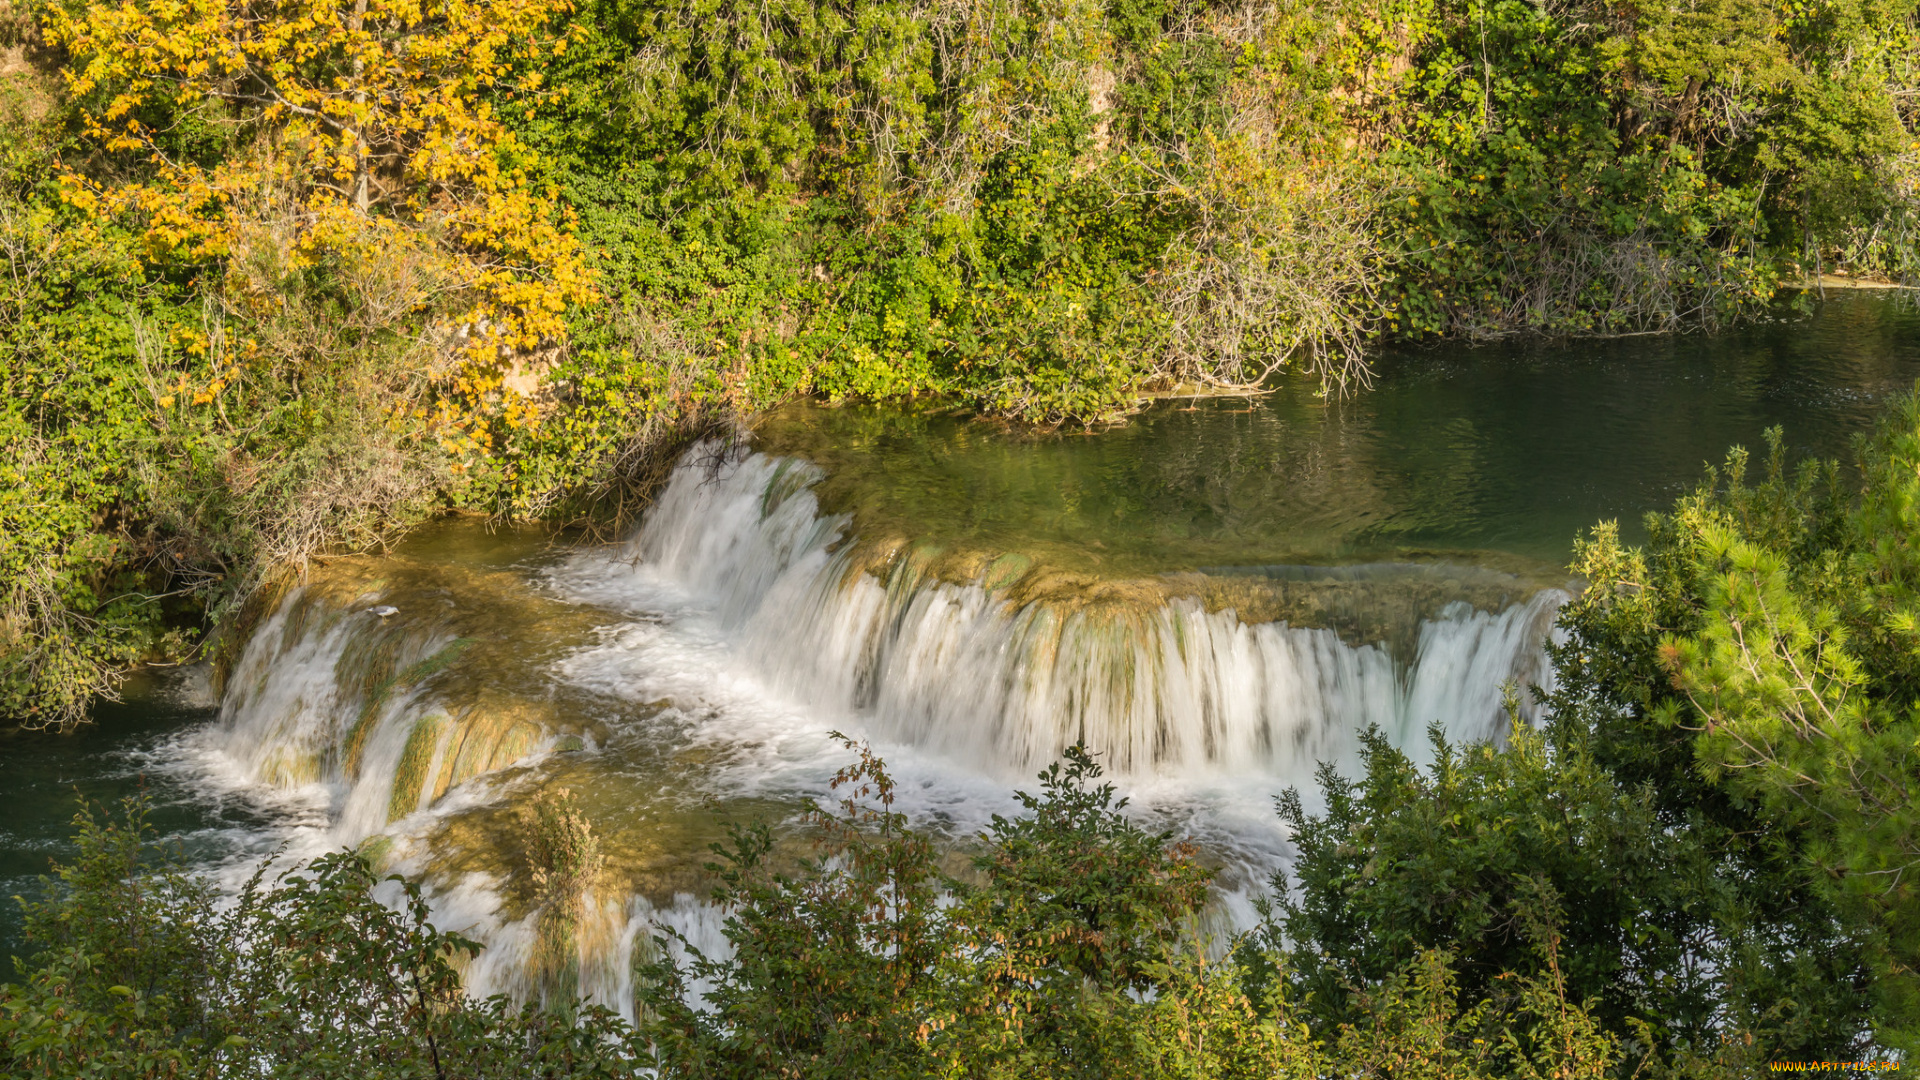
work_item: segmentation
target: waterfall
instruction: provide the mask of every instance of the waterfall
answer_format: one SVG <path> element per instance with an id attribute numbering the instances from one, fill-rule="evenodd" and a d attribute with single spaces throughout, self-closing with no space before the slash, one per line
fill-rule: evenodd
<path id="1" fill-rule="evenodd" d="M 1322 761 L 1352 772 L 1359 733 L 1372 724 L 1418 760 L 1425 757 L 1429 724 L 1457 741 L 1502 739 L 1509 686 L 1530 721 L 1535 706 L 1524 690 L 1551 675 L 1543 647 L 1565 593 L 1490 570 L 1426 563 L 1239 567 L 1107 580 L 1046 565 L 1022 552 L 940 549 L 922 541 L 856 536 L 851 517 L 824 511 L 816 494 L 820 470 L 801 460 L 696 447 L 676 469 L 640 528 L 625 544 L 507 570 L 413 559 L 345 560 L 289 592 L 255 630 L 227 680 L 219 720 L 198 735 L 225 769 L 260 790 L 306 791 L 325 804 L 324 823 L 293 848 L 297 856 L 372 841 L 384 868 L 424 882 L 436 923 L 488 945 L 464 974 L 473 993 L 538 998 L 559 961 L 542 951 L 538 909 L 526 910 L 525 861 L 517 838 L 522 797 L 547 785 L 567 784 L 600 799 L 596 833 L 626 859 L 583 903 L 569 985 L 587 998 L 631 1015 L 636 961 L 650 955 L 656 931 L 667 927 L 722 956 L 724 914 L 686 891 L 700 886 L 684 867 L 706 841 L 685 830 L 693 803 L 820 796 L 846 754 L 825 733 L 844 729 L 880 747 L 901 782 L 901 809 L 961 835 L 1014 810 L 1007 791 L 1083 741 L 1142 810 L 1210 847 L 1228 867 L 1221 919 L 1243 924 L 1264 875 L 1285 859 L 1270 797 L 1289 784 L 1310 793 Z M 644 825 L 601 833 L 601 822 L 639 811 Z"/>
<path id="2" fill-rule="evenodd" d="M 1411 655 L 1397 655 L 1392 640 L 1354 641 L 1332 628 L 1243 619 L 1234 608 L 1207 605 L 1190 575 L 1025 599 L 1024 578 L 992 573 L 1005 560 L 977 557 L 978 577 L 958 581 L 937 571 L 938 554 L 865 549 L 848 532 L 847 518 L 822 513 L 811 487 L 821 474 L 806 463 L 755 454 L 728 461 L 708 453 L 689 456 L 628 548 L 633 563 L 702 599 L 734 644 L 739 662 L 771 691 L 829 719 L 858 718 L 867 733 L 1010 778 L 1028 776 L 1082 740 L 1116 773 L 1248 773 L 1308 781 L 1318 761 L 1347 759 L 1358 732 L 1373 724 L 1418 758 L 1432 724 L 1459 741 L 1499 740 L 1507 723 L 1503 702 L 1509 686 L 1521 692 L 1523 715 L 1533 715 L 1527 688 L 1551 679 L 1542 645 L 1567 594 L 1557 589 L 1526 590 L 1496 611 L 1448 600 L 1407 629 Z M 1406 568 L 1340 568 L 1270 573 L 1289 587 L 1349 588 L 1354 581 L 1411 574 Z"/>
<path id="3" fill-rule="evenodd" d="M 356 844 L 431 804 L 451 788 L 553 744 L 567 732 L 534 709 L 481 700 L 471 690 L 450 692 L 435 678 L 473 644 L 432 609 L 395 618 L 374 613 L 382 592 L 301 587 L 291 590 L 252 635 L 227 681 L 218 724 L 203 735 L 244 778 L 266 788 L 319 790 L 330 803 L 330 826 L 323 838 L 310 838 L 325 847 Z"/>
<path id="4" fill-rule="evenodd" d="M 575 945 L 577 976 L 571 995 L 621 1014 L 629 1022 L 634 1021 L 639 966 L 659 956 L 658 936 L 668 936 L 667 952 L 684 969 L 690 956 L 682 940 L 709 959 L 724 960 L 732 956 L 732 944 L 724 934 L 725 911 L 688 893 L 678 893 L 658 907 L 643 896 L 588 896 Z M 468 994 L 482 999 L 499 993 L 521 1003 L 538 996 L 530 973 L 537 968 L 538 911 L 504 922 L 497 883 L 477 875 L 431 896 L 434 922 L 487 943 L 461 974 Z M 696 978 L 689 985 L 689 1000 L 701 1004 L 712 983 Z"/>

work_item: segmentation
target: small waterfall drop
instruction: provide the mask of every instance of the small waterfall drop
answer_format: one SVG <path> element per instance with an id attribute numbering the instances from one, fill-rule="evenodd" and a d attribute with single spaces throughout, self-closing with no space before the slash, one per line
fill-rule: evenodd
<path id="1" fill-rule="evenodd" d="M 448 588 L 432 590 L 441 604 L 428 606 L 419 592 L 409 595 L 407 612 L 381 615 L 384 582 L 348 579 L 292 588 L 255 630 L 227 679 L 218 725 L 200 737 L 214 744 L 231 769 L 258 786 L 322 793 L 330 806 L 325 846 L 354 845 L 383 831 L 393 822 L 425 809 L 456 786 L 550 747 L 573 730 L 540 701 L 514 700 L 469 677 L 457 682 L 439 677 L 472 649 L 500 648 L 464 635 L 496 613 L 455 603 Z"/>
<path id="2" fill-rule="evenodd" d="M 725 911 L 688 893 L 679 893 L 658 907 L 643 896 L 589 896 L 574 947 L 575 980 L 569 994 L 619 1013 L 630 1022 L 635 1019 L 637 968 L 659 955 L 658 936 L 669 936 L 668 953 L 684 966 L 689 957 L 681 938 L 709 959 L 724 960 L 732 955 L 732 945 L 724 933 Z M 500 920 L 501 899 L 487 879 L 464 881 L 433 897 L 434 920 L 438 925 L 464 928 L 462 932 L 487 944 L 461 974 L 468 993 L 479 999 L 499 994 L 520 1002 L 539 998 L 538 978 L 532 974 L 540 968 L 538 910 L 511 921 Z M 689 997 L 698 1004 L 712 987 L 704 980 L 693 980 Z"/>
<path id="3" fill-rule="evenodd" d="M 1458 741 L 1499 740 L 1506 729 L 1505 693 L 1515 687 L 1530 718 L 1529 686 L 1547 684 L 1551 673 L 1542 648 L 1565 592 L 1541 588 L 1494 611 L 1449 601 L 1413 627 L 1411 655 L 1397 656 L 1388 641 L 1349 641 L 1331 627 L 1244 620 L 1232 607 L 1210 607 L 1181 580 L 1090 584 L 1079 593 L 1022 599 L 1024 563 L 994 579 L 1004 560 L 983 559 L 971 581 L 936 572 L 934 557 L 908 549 L 866 550 L 848 534 L 848 519 L 822 513 L 810 487 L 821 475 L 805 463 L 754 454 L 730 461 L 704 453 L 682 464 L 628 549 L 634 563 L 702 599 L 734 643 L 739 663 L 774 693 L 828 719 L 858 718 L 868 734 L 1016 780 L 1032 774 L 1077 740 L 1098 751 L 1111 772 L 1141 774 L 1241 773 L 1308 782 L 1318 761 L 1347 759 L 1358 731 L 1375 724 L 1396 744 L 1421 757 L 1432 723 Z M 1354 579 L 1352 567 L 1319 575 L 1334 586 Z"/>

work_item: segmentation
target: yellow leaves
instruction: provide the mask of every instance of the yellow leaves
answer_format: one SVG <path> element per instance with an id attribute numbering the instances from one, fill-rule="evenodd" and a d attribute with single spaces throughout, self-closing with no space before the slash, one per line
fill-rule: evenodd
<path id="1" fill-rule="evenodd" d="M 396 306 L 381 317 L 484 328 L 445 345 L 429 366 L 433 397 L 406 407 L 459 462 L 456 471 L 481 468 L 518 433 L 539 430 L 551 405 L 539 391 L 540 366 L 519 362 L 564 340 L 568 307 L 591 301 L 596 290 L 570 219 L 559 213 L 556 192 L 532 189 L 524 172 L 502 169 L 499 154 L 512 140 L 485 95 L 521 57 L 548 54 L 541 34 L 566 0 L 366 0 L 364 23 L 356 19 L 352 0 L 127 0 L 49 10 L 47 38 L 68 50 L 67 89 L 95 103 L 80 116 L 83 135 L 98 150 L 129 159 L 121 182 L 95 182 L 73 173 L 59 178 L 65 202 L 92 219 L 113 219 L 138 229 L 146 262 L 229 260 L 224 288 L 241 310 L 272 311 L 280 275 L 319 267 L 408 265 L 434 284 L 427 290 L 391 289 Z M 214 167 L 176 159 L 148 122 L 159 104 L 172 116 L 201 109 L 244 118 L 269 133 L 254 149 Z M 194 382 L 155 389 L 161 408 L 214 405 L 238 386 L 239 364 L 261 361 L 262 345 L 252 339 L 176 343 L 208 364 Z M 537 71 L 519 73 L 529 90 L 545 84 Z"/>

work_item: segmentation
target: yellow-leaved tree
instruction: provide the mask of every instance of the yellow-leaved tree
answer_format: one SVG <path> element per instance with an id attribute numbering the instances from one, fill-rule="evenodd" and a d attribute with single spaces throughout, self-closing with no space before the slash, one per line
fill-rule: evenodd
<path id="1" fill-rule="evenodd" d="M 403 258 L 428 270 L 409 279 L 432 285 L 363 299 L 397 319 L 431 310 L 436 373 L 446 376 L 431 408 L 450 444 L 484 437 L 485 415 L 511 414 L 519 395 L 501 384 L 515 357 L 560 339 L 565 308 L 593 295 L 578 244 L 558 213 L 552 193 L 536 190 L 514 162 L 525 151 L 490 110 L 488 94 L 542 92 L 532 60 L 564 50 L 567 39 L 547 32 L 566 0 L 97 0 L 56 5 L 46 17 L 46 37 L 69 52 L 65 73 L 84 131 L 117 167 L 69 170 L 62 178 L 68 200 L 83 210 L 124 221 L 140 232 L 151 259 L 225 262 L 230 278 L 264 242 L 277 264 L 296 268 Z M 269 308 L 278 301 L 270 282 L 229 282 L 228 298 Z M 227 152 L 196 155 L 179 133 L 190 125 L 224 134 Z"/>

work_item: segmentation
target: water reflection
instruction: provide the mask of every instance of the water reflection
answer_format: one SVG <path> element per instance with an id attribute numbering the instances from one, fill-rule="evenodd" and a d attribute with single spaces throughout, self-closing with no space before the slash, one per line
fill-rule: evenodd
<path id="1" fill-rule="evenodd" d="M 1765 427 L 1783 425 L 1793 455 L 1843 456 L 1886 399 L 1920 378 L 1920 318 L 1911 305 L 1883 295 L 1838 296 L 1812 314 L 1728 334 L 1417 350 L 1383 358 L 1375 389 L 1346 400 L 1318 400 L 1309 385 L 1292 381 L 1263 399 L 1161 402 L 1116 429 L 1095 433 L 1025 434 L 943 413 L 799 404 L 771 417 L 758 434 L 761 449 L 800 454 L 827 466 L 822 496 L 828 506 L 855 511 L 861 535 L 891 532 L 957 545 L 1034 550 L 1115 573 L 1162 572 L 1214 565 L 1382 558 L 1422 549 L 1497 551 L 1563 565 L 1579 530 L 1612 517 L 1635 539 L 1643 515 L 1691 489 L 1731 445 L 1758 446 Z"/>

